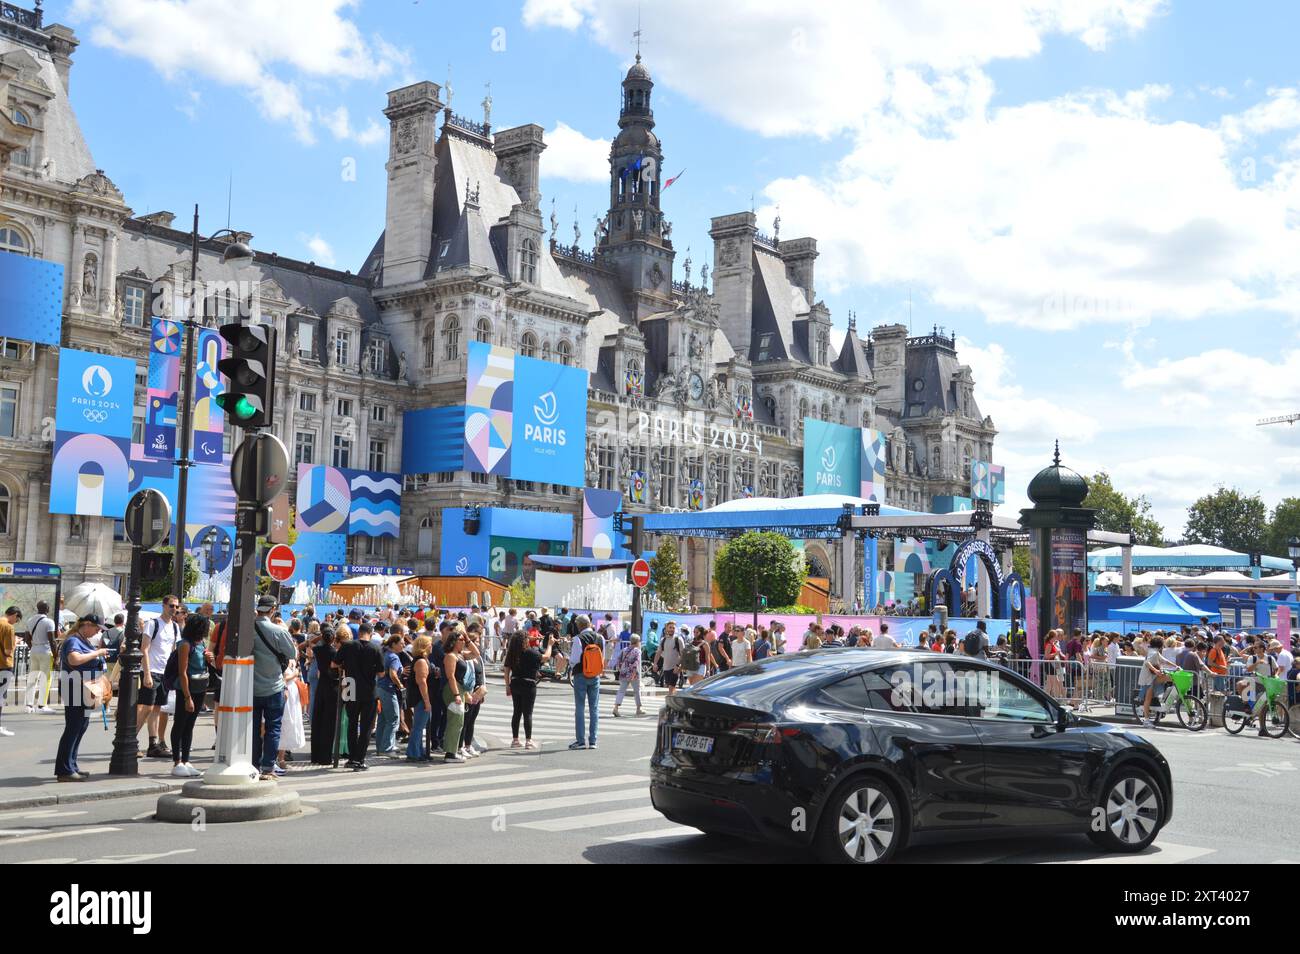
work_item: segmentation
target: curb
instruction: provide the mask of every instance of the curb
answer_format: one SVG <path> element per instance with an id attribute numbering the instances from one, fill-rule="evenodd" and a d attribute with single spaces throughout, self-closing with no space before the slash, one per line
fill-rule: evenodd
<path id="1" fill-rule="evenodd" d="M 169 792 L 178 786 L 166 781 L 145 781 L 121 787 L 90 789 L 83 788 L 63 794 L 46 794 L 22 797 L 0 801 L 0 811 L 82 803 L 151 794 Z"/>

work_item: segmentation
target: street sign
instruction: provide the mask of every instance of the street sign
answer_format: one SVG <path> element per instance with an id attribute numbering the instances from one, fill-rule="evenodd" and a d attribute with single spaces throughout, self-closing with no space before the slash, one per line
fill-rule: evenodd
<path id="1" fill-rule="evenodd" d="M 293 574 L 296 568 L 296 558 L 291 548 L 283 544 L 272 547 L 267 553 L 266 562 L 266 572 L 273 579 L 281 583 L 286 582 Z"/>
<path id="2" fill-rule="evenodd" d="M 643 559 L 638 559 L 632 564 L 631 576 L 633 585 L 638 588 L 643 588 L 649 583 L 651 574 L 649 565 L 647 561 Z"/>
<path id="3" fill-rule="evenodd" d="M 232 484 L 239 498 L 265 507 L 285 489 L 289 468 L 288 452 L 283 443 L 271 433 L 261 433 L 246 438 L 235 451 L 231 463 L 231 476 Z M 252 469 L 246 471 L 245 458 L 248 453 L 253 453 Z"/>
<path id="4" fill-rule="evenodd" d="M 129 501 L 125 515 L 125 528 L 127 536 L 131 543 L 149 551 L 158 545 L 169 535 L 171 524 L 171 507 L 165 496 L 157 490 L 149 488 L 138 491 Z"/>

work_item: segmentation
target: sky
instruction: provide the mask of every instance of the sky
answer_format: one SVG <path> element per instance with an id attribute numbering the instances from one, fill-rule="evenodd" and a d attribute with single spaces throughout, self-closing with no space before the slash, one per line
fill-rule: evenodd
<path id="1" fill-rule="evenodd" d="M 70 24 L 80 37 L 70 93 L 93 154 L 137 214 L 169 209 L 183 221 L 199 202 L 206 232 L 229 226 L 254 233 L 256 247 L 355 272 L 384 227 L 387 91 L 423 79 L 451 86 L 453 111 L 480 121 L 489 82 L 493 128 L 536 122 L 547 131 L 542 168 L 543 218 L 555 204 L 561 243 L 572 243 L 575 219 L 586 248 L 607 201 L 608 142 L 617 131 L 619 82 L 634 59 L 638 16 L 667 176 L 685 173 L 662 197 L 681 267 L 689 250 L 695 279 L 712 254 L 709 218 L 754 208 L 762 231 L 818 238 L 817 289 L 841 332 L 853 310 L 859 331 L 890 322 L 957 332 L 960 358 L 974 369 L 977 401 L 998 429 L 994 459 L 1007 467 L 1007 510 L 1026 505 L 1024 488 L 1060 440 L 1063 462 L 1085 474 L 1105 469 L 1122 492 L 1146 495 L 1171 540 L 1181 537 L 1188 505 L 1220 484 L 1261 495 L 1269 507 L 1295 493 L 1300 475 L 1300 427 L 1255 425 L 1258 419 L 1300 410 L 1300 84 L 1292 39 L 1300 33 L 1300 4 L 1158 0 L 710 0 L 521 0 L 49 0 L 45 21 Z"/>

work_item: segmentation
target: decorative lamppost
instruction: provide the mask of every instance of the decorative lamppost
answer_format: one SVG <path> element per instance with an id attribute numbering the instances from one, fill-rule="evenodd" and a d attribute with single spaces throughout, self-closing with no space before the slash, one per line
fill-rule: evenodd
<path id="1" fill-rule="evenodd" d="M 1096 510 L 1081 506 L 1088 493 L 1088 483 L 1076 472 L 1061 465 L 1058 441 L 1052 465 L 1042 470 L 1031 480 L 1027 493 L 1034 506 L 1021 511 L 1020 525 L 1029 532 L 1031 573 L 1030 590 L 1037 603 L 1037 635 L 1033 653 L 1039 653 L 1047 630 L 1062 629 L 1069 635 L 1075 627 L 1087 630 L 1087 533 L 1095 526 Z"/>
<path id="2" fill-rule="evenodd" d="M 1300 574 L 1300 538 L 1292 536 L 1288 541 L 1287 545 L 1288 551 L 1288 555 L 1292 561 L 1293 567 L 1297 574 Z"/>

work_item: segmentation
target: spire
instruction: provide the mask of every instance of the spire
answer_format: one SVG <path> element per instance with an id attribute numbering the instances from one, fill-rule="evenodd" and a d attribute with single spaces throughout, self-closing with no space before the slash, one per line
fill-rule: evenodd
<path id="1" fill-rule="evenodd" d="M 856 316 L 854 310 L 849 310 L 848 317 L 848 331 L 852 334 L 856 334 Z"/>
<path id="2" fill-rule="evenodd" d="M 1060 465 L 1059 438 L 1055 443 L 1055 448 L 1053 460 L 1053 465 L 1059 467 Z"/>

